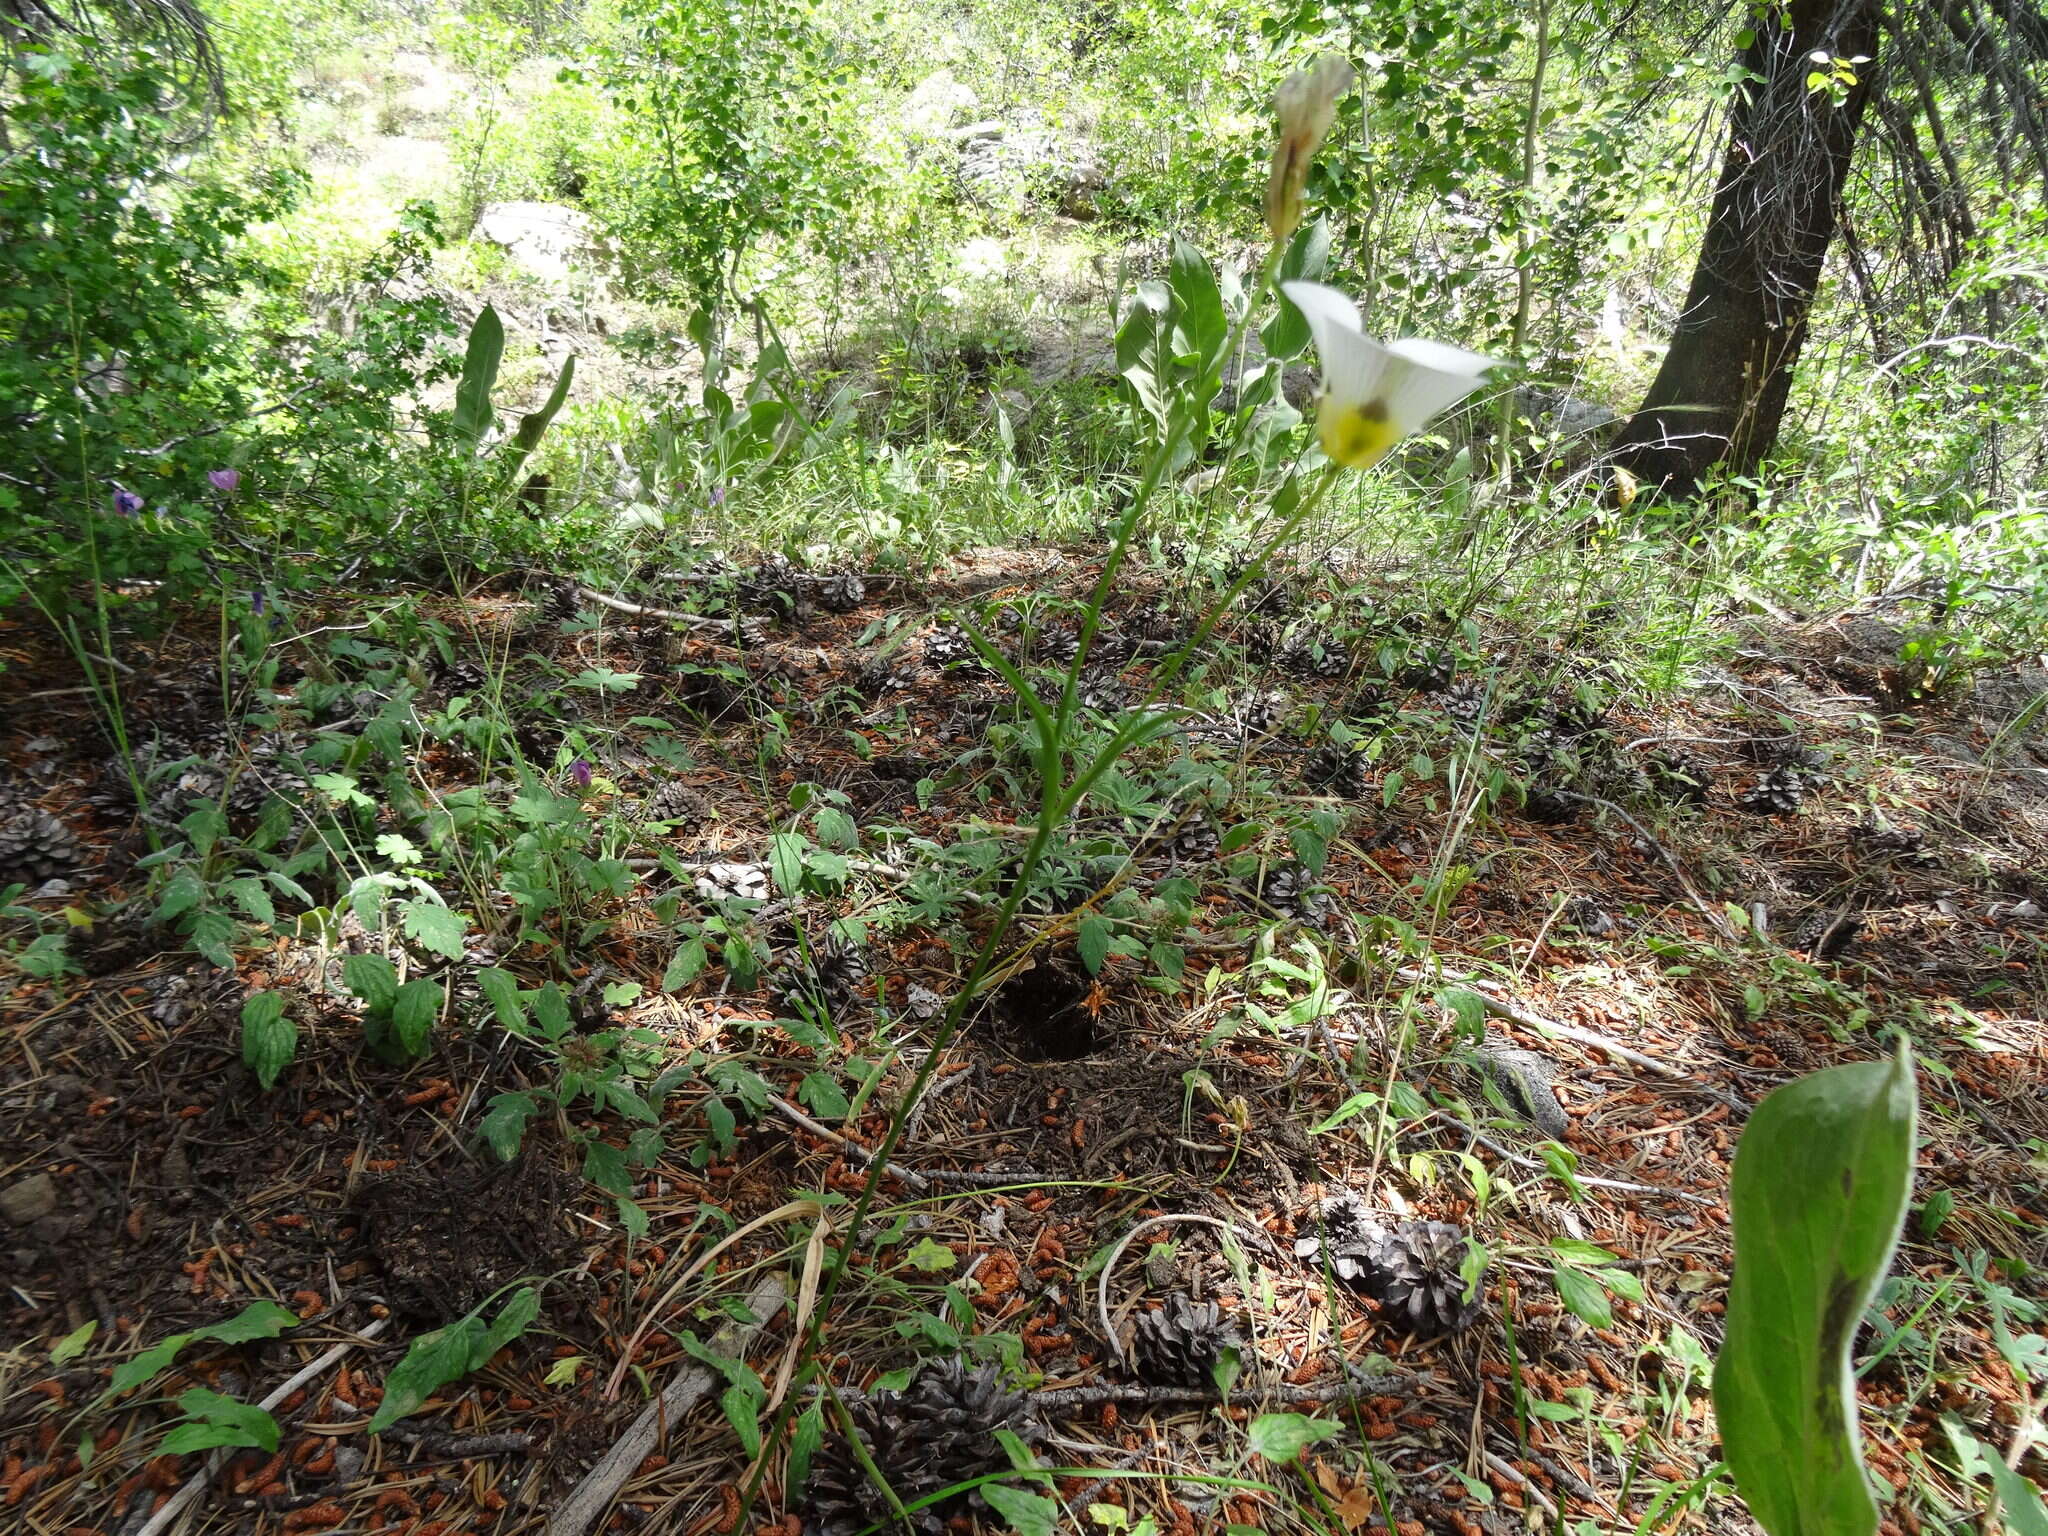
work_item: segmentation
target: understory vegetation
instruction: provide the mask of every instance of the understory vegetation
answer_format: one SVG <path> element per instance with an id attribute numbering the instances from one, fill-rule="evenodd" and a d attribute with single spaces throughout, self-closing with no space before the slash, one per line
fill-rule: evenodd
<path id="1" fill-rule="evenodd" d="M 2034 0 L 1808 0 L 1677 13 L 1612 4 L 766 3 L 762 0 L 88 0 L 0 7 L 0 356 L 0 1509 L 23 1530 L 101 1533 L 1069 1532 L 1855 1536 L 2048 1530 L 2048 1024 L 2048 16 Z"/>

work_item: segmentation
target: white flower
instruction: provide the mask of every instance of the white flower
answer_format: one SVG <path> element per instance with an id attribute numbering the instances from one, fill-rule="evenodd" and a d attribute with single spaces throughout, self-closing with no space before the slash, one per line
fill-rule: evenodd
<path id="1" fill-rule="evenodd" d="M 1383 345 L 1365 335 L 1357 306 L 1339 291 L 1316 282 L 1291 281 L 1281 284 L 1284 293 L 1303 313 L 1314 337 L 1323 373 L 1317 423 L 1319 442 L 1330 459 L 1352 468 L 1368 468 L 1401 440 L 1483 384 L 1486 372 L 1500 365 L 1499 360 L 1440 343 L 1408 338 Z"/>
<path id="2" fill-rule="evenodd" d="M 1305 179 L 1312 159 L 1332 128 L 1338 102 L 1357 78 L 1349 61 L 1335 54 L 1323 54 L 1308 67 L 1288 75 L 1276 92 L 1275 109 L 1280 131 L 1265 201 L 1266 219 L 1274 239 L 1283 243 L 1300 223 Z"/>

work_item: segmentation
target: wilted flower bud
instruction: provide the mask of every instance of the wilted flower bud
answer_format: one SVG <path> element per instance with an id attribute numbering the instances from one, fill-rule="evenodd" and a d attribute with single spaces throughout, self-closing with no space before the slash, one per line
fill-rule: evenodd
<path id="1" fill-rule="evenodd" d="M 569 776 L 576 789 L 583 791 L 590 789 L 593 779 L 592 765 L 585 759 L 579 757 L 569 765 Z"/>
<path id="2" fill-rule="evenodd" d="M 138 494 L 126 489 L 117 489 L 112 496 L 112 507 L 116 514 L 125 517 L 131 517 L 139 514 L 144 505 L 143 498 Z"/>
<path id="3" fill-rule="evenodd" d="M 1301 221 L 1303 193 L 1309 166 L 1332 126 L 1339 98 L 1350 88 L 1357 75 L 1350 62 L 1337 54 L 1323 54 L 1308 67 L 1290 74 L 1277 89 L 1274 103 L 1280 129 L 1264 206 L 1267 223 L 1276 242 L 1287 241 Z"/>
<path id="4" fill-rule="evenodd" d="M 209 470 L 206 477 L 213 488 L 224 493 L 232 493 L 238 488 L 241 476 L 239 471 L 229 468 Z"/>

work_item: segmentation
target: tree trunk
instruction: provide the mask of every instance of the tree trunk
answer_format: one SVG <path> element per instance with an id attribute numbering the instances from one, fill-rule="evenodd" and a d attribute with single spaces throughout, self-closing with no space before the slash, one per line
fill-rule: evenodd
<path id="1" fill-rule="evenodd" d="M 1737 58 L 1749 77 L 1734 101 L 1730 141 L 1695 273 L 1667 355 L 1645 400 L 1619 436 L 1611 457 L 1645 489 L 1681 498 L 1694 494 L 1708 468 L 1723 463 L 1735 474 L 1751 473 L 1775 445 L 1814 296 L 1837 223 L 1838 205 L 1876 68 L 1881 0 L 1794 0 L 1755 19 L 1753 37 Z M 1811 57 L 1818 52 L 1832 59 L 1866 59 L 1853 65 L 1854 83 L 1838 90 L 1809 88 L 1808 75 L 1828 68 Z"/>

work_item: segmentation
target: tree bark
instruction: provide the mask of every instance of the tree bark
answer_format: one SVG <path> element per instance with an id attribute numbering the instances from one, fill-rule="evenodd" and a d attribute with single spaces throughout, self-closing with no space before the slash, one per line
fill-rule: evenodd
<path id="1" fill-rule="evenodd" d="M 1814 296 L 1838 221 L 1838 205 L 1876 73 L 1881 0 L 1795 0 L 1755 18 L 1753 36 L 1737 58 L 1747 80 L 1736 88 L 1729 144 L 1694 276 L 1665 359 L 1643 403 L 1616 441 L 1611 458 L 1645 490 L 1681 499 L 1694 494 L 1707 470 L 1722 463 L 1734 474 L 1750 474 L 1775 446 Z M 1807 86 L 1816 55 L 1855 59 L 1855 83 L 1839 94 Z"/>

